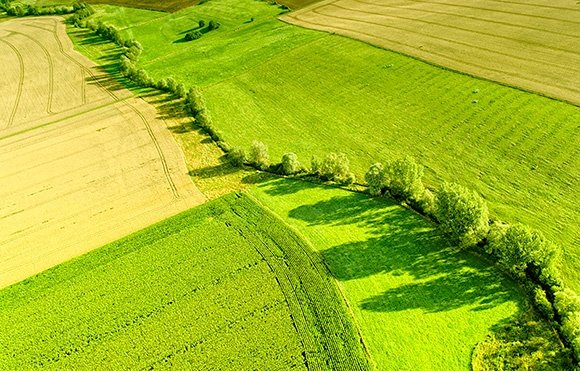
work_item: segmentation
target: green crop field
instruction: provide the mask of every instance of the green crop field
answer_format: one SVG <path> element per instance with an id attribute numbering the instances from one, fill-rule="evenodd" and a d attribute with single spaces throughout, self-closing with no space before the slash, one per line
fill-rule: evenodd
<path id="1" fill-rule="evenodd" d="M 454 370 L 469 369 L 472 350 L 496 326 L 510 319 L 520 311 L 523 301 L 522 295 L 510 280 L 503 278 L 495 268 L 468 253 L 456 253 L 435 230 L 433 226 L 414 213 L 388 201 L 371 199 L 364 195 L 297 181 L 277 180 L 259 185 L 252 189 L 251 194 L 273 211 L 305 237 L 322 256 L 341 288 L 353 311 L 363 337 L 378 368 L 382 370 Z"/>
<path id="2" fill-rule="evenodd" d="M 171 12 L 175 12 L 185 8 L 199 4 L 200 0 L 166 0 L 162 1 L 152 0 L 87 0 L 84 2 L 91 4 L 107 4 L 127 7 L 147 9 L 155 11 Z M 72 5 L 78 0 L 22 0 L 18 2 L 26 4 L 31 4 L 39 6 Z"/>
<path id="3" fill-rule="evenodd" d="M 181 369 L 304 369 L 306 365 L 313 368 L 341 363 L 348 370 L 364 369 L 368 366 L 356 332 L 335 285 L 320 260 L 310 252 L 304 242 L 274 217 L 245 196 L 233 194 L 179 215 L 91 253 L 0 291 L 0 370 L 19 370 L 35 368 L 58 369 L 148 369 L 174 367 Z"/>
<path id="4" fill-rule="evenodd" d="M 563 271 L 568 284 L 580 291 L 580 238 L 578 234 L 580 181 L 580 108 L 572 105 L 439 68 L 408 57 L 345 38 L 291 26 L 277 20 L 280 8 L 251 0 L 213 0 L 177 13 L 161 16 L 152 12 L 106 6 L 98 7 L 97 18 L 121 26 L 123 35 L 134 37 L 145 45 L 141 63 L 155 78 L 173 76 L 189 85 L 201 86 L 215 124 L 230 144 L 247 146 L 254 139 L 265 141 L 275 159 L 288 151 L 296 152 L 303 161 L 308 162 L 311 156 L 334 151 L 347 153 L 360 179 L 371 163 L 412 154 L 426 167 L 426 182 L 435 187 L 441 180 L 456 181 L 480 192 L 487 200 L 495 217 L 511 222 L 522 222 L 542 231 L 548 238 L 561 246 L 564 252 Z M 223 26 L 192 42 L 183 42 L 183 35 L 201 20 L 218 20 Z"/>

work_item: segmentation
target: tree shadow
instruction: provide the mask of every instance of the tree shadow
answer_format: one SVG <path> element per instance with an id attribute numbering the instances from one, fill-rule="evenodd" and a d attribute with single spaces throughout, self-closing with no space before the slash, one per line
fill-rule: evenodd
<path id="1" fill-rule="evenodd" d="M 240 180 L 244 184 L 248 184 L 253 185 L 260 184 L 271 181 L 274 179 L 277 179 L 277 177 L 271 174 L 262 172 L 256 172 L 245 176 Z"/>
<path id="2" fill-rule="evenodd" d="M 284 179 L 278 179 L 274 181 L 266 183 L 266 184 L 259 186 L 266 194 L 273 196 L 280 196 L 292 194 L 296 193 L 302 190 L 308 189 L 319 188 L 324 189 L 324 187 L 313 183 L 297 180 L 299 179 L 291 179 L 288 178 Z"/>
<path id="3" fill-rule="evenodd" d="M 338 196 L 309 205 L 302 205 L 291 210 L 288 217 L 306 222 L 311 226 L 335 226 L 337 233 L 343 233 L 341 226 L 353 226 L 364 229 L 367 237 L 362 240 L 338 245 L 322 251 L 322 256 L 331 274 L 340 281 L 356 280 L 379 274 L 388 274 L 392 276 L 410 275 L 415 282 L 392 288 L 359 304 L 362 309 L 370 311 L 398 311 L 415 308 L 421 308 L 429 313 L 455 309 L 467 305 L 473 306 L 472 311 L 484 310 L 513 299 L 513 284 L 494 267 L 470 253 L 457 251 L 428 221 L 389 200 L 369 198 L 365 195 L 353 193 L 343 196 Z"/>
<path id="4" fill-rule="evenodd" d="M 489 309 L 512 299 L 513 294 L 506 284 L 496 278 L 497 273 L 491 266 L 487 269 L 480 267 L 476 269 L 459 269 L 440 277 L 423 282 L 408 284 L 387 290 L 381 294 L 364 300 L 361 304 L 362 309 L 375 312 L 391 312 L 419 308 L 428 313 L 446 311 L 459 308 L 468 305 L 475 306 L 470 310 L 477 311 Z"/>
<path id="5" fill-rule="evenodd" d="M 231 165 L 230 163 L 226 162 L 222 162 L 221 164 L 207 167 L 190 171 L 189 174 L 191 176 L 196 176 L 204 179 L 228 175 L 238 172 L 240 169 Z"/>

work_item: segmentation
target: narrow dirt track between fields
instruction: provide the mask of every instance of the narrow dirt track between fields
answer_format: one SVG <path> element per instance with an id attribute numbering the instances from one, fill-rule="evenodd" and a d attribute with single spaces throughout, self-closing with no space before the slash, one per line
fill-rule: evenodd
<path id="1" fill-rule="evenodd" d="M 181 151 L 167 127 L 174 125 L 161 119 L 157 109 L 122 87 L 111 88 L 112 80 L 93 63 L 75 51 L 60 17 L 18 19 L 0 24 L 0 62 L 2 66 L 0 92 L 0 233 L 0 288 L 9 285 L 199 204 L 207 199 L 192 183 Z"/>
<path id="2" fill-rule="evenodd" d="M 570 0 L 540 1 L 531 3 L 490 0 L 467 1 L 463 0 L 328 0 L 284 16 L 282 20 L 302 26 L 344 35 L 422 59 L 435 64 L 579 105 L 580 101 L 580 7 Z"/>

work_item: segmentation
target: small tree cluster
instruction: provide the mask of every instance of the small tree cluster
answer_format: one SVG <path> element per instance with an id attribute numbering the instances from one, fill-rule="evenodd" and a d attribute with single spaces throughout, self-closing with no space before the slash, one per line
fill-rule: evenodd
<path id="1" fill-rule="evenodd" d="M 186 33 L 184 39 L 187 41 L 191 41 L 196 40 L 202 37 L 202 33 L 200 31 L 194 30 L 196 31 L 191 31 Z"/>
<path id="2" fill-rule="evenodd" d="M 83 21 L 90 16 L 95 13 L 94 12 L 93 8 L 83 2 L 77 2 L 73 4 L 74 15 L 68 19 L 68 22 L 76 27 L 86 27 L 86 22 Z"/>
<path id="3" fill-rule="evenodd" d="M 266 170 L 270 165 L 270 160 L 269 156 L 268 147 L 263 143 L 259 141 L 254 140 L 252 143 L 249 155 L 248 160 L 251 164 L 262 170 Z"/>
<path id="4" fill-rule="evenodd" d="M 235 147 L 231 148 L 227 155 L 228 160 L 232 163 L 232 165 L 239 167 L 243 165 L 247 161 L 247 157 L 245 152 L 244 149 L 238 146 L 233 146 Z"/>
<path id="5" fill-rule="evenodd" d="M 212 20 L 211 19 L 208 25 L 208 30 L 210 31 L 218 29 L 221 25 L 219 22 Z"/>
<path id="6" fill-rule="evenodd" d="M 487 206 L 484 200 L 475 192 L 467 189 L 457 184 L 449 183 L 444 183 L 439 189 L 436 194 L 434 208 L 436 217 L 440 224 L 442 230 L 463 247 L 467 247 L 475 245 L 483 240 L 486 236 L 489 230 L 489 215 Z"/>
<path id="7" fill-rule="evenodd" d="M 223 134 L 214 127 L 210 116 L 206 106 L 205 100 L 200 92 L 197 88 L 193 87 L 186 94 L 184 103 L 186 111 L 190 113 L 194 118 L 196 123 L 206 131 L 214 141 L 216 141 L 220 147 L 226 146 L 223 142 Z"/>
<path id="8" fill-rule="evenodd" d="M 486 248 L 487 252 L 493 255 L 497 258 L 499 263 L 507 269 L 513 274 L 520 277 L 524 277 L 526 273 L 538 279 L 542 270 L 548 268 L 554 264 L 557 252 L 556 248 L 545 239 L 541 233 L 532 230 L 524 225 L 519 224 L 507 226 L 494 225 L 488 237 L 489 242 Z"/>
<path id="9" fill-rule="evenodd" d="M 0 7 L 10 16 L 21 17 L 30 16 L 53 15 L 62 15 L 74 13 L 76 11 L 74 7 L 70 6 L 39 7 L 34 5 L 28 4 L 15 3 L 11 1 L 5 1 L 0 3 Z"/>
<path id="10" fill-rule="evenodd" d="M 298 156 L 294 153 L 286 153 L 282 156 L 281 165 L 281 173 L 284 175 L 294 175 L 299 173 L 304 170 L 302 164 L 298 160 Z"/>
<path id="11" fill-rule="evenodd" d="M 562 289 L 555 292 L 554 307 L 561 318 L 561 332 L 563 336 L 569 344 L 572 349 L 576 362 L 580 361 L 580 299 L 571 289 Z"/>
<path id="12" fill-rule="evenodd" d="M 348 157 L 343 153 L 330 153 L 320 162 L 312 165 L 315 169 L 311 172 L 318 175 L 322 180 L 328 180 L 343 184 L 352 184 L 356 179 L 354 173 L 350 171 L 350 163 Z"/>

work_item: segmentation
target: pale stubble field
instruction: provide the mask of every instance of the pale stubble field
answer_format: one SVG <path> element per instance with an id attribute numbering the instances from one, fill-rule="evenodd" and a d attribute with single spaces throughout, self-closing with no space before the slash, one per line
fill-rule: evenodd
<path id="1" fill-rule="evenodd" d="M 6 286 L 157 222 L 205 201 L 205 197 L 194 185 L 189 177 L 182 153 L 168 129 L 173 123 L 161 119 L 156 109 L 127 90 L 107 88 L 107 76 L 90 61 L 74 51 L 61 18 L 44 17 L 7 21 L 0 25 L 0 150 L 0 287 Z"/>

